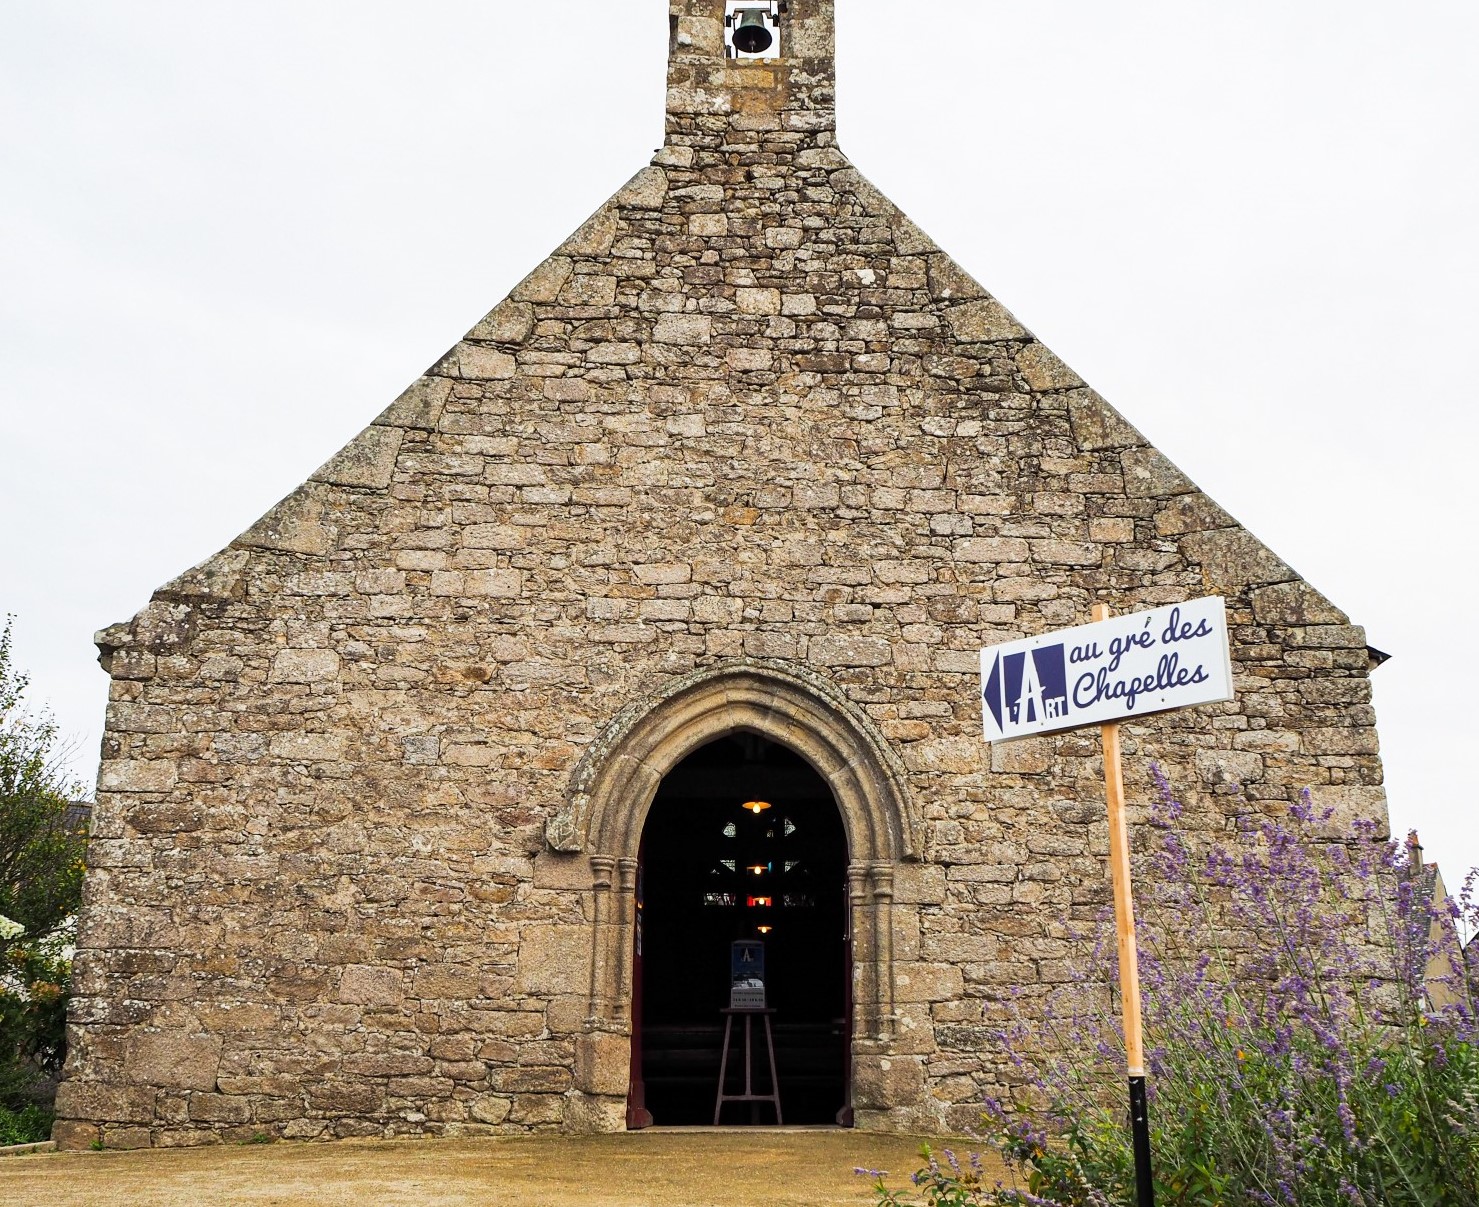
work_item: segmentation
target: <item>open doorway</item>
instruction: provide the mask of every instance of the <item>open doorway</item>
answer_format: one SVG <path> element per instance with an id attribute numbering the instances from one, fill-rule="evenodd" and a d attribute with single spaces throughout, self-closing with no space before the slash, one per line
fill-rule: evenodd
<path id="1" fill-rule="evenodd" d="M 758 734 L 739 732 L 707 744 L 682 761 L 663 779 L 644 825 L 638 884 L 639 925 L 634 1000 L 633 1098 L 645 1108 L 632 1118 L 662 1125 L 709 1124 L 714 1118 L 725 1019 L 722 1010 L 730 1004 L 730 945 L 741 938 L 764 941 L 766 1005 L 772 1009 L 777 1079 L 786 1125 L 833 1124 L 848 1120 L 849 981 L 851 976 L 846 889 L 847 845 L 841 817 L 828 785 L 803 758 Z M 725 1124 L 775 1123 L 769 1108 L 738 1103 L 725 1107 Z M 757 1028 L 756 1081 L 769 1083 L 763 1044 Z M 737 1041 L 730 1055 L 731 1070 L 744 1054 Z"/>

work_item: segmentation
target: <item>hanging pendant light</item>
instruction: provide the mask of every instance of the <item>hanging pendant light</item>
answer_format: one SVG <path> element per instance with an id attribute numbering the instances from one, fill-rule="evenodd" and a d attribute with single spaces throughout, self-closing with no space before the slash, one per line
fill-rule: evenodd
<path id="1" fill-rule="evenodd" d="M 742 808 L 750 811 L 758 816 L 762 812 L 771 808 L 772 806 L 769 802 L 757 800 L 752 800 L 742 804 Z"/>

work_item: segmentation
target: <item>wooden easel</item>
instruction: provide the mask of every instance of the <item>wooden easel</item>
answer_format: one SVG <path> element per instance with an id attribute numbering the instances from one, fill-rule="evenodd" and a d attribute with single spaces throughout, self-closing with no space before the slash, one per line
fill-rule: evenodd
<path id="1" fill-rule="evenodd" d="M 722 1011 L 726 1018 L 721 1064 L 713 1123 L 719 1125 L 723 1106 L 728 1102 L 771 1103 L 775 1112 L 777 1127 L 783 1123 L 771 1022 L 774 1009 L 749 1009 L 727 1008 Z M 745 1077 L 743 1094 L 733 1095 L 725 1093 L 727 1073 L 734 1019 L 737 1014 L 744 1017 L 744 1061 Z M 753 1090 L 752 1022 L 757 1014 L 762 1019 L 770 1073 L 770 1094 L 756 1094 Z"/>

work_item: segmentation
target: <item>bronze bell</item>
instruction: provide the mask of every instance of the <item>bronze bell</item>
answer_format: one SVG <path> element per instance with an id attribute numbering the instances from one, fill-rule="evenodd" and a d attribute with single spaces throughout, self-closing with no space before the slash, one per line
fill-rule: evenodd
<path id="1" fill-rule="evenodd" d="M 746 54 L 760 54 L 771 48 L 775 37 L 767 27 L 765 11 L 757 9 L 740 10 L 738 22 L 733 34 L 733 44 L 738 52 Z"/>

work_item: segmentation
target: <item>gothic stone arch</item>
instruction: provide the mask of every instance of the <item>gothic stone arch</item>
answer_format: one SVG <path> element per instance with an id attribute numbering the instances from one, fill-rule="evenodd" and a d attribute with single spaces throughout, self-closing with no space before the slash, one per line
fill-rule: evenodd
<path id="1" fill-rule="evenodd" d="M 593 873 L 594 901 L 589 1008 L 577 1066 L 576 1089 L 586 1100 L 585 1118 L 592 1129 L 620 1128 L 627 1089 L 632 1025 L 632 960 L 638 851 L 649 808 L 665 775 L 691 752 L 725 735 L 748 730 L 782 744 L 808 760 L 830 787 L 842 817 L 849 853 L 848 878 L 853 940 L 854 985 L 853 1058 L 855 1104 L 862 1120 L 912 1104 L 889 1101 L 892 1079 L 867 1075 L 874 1064 L 886 1065 L 894 1036 L 893 880 L 898 862 L 922 858 L 923 827 L 900 765 L 867 716 L 828 681 L 806 669 L 771 662 L 743 660 L 682 677 L 655 698 L 630 706 L 593 742 L 574 772 L 566 804 L 546 825 L 548 844 L 557 851 L 588 853 Z"/>

